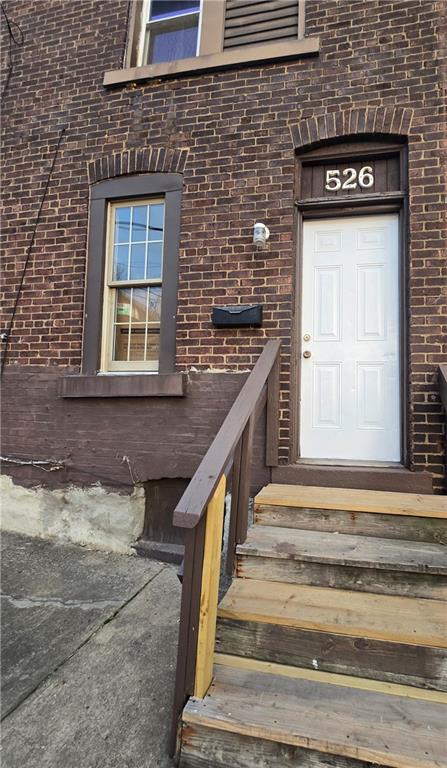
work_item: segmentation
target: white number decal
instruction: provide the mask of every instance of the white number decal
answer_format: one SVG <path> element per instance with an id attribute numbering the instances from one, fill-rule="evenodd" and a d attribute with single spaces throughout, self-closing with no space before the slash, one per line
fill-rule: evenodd
<path id="1" fill-rule="evenodd" d="M 355 169 L 351 168 L 348 168 L 343 171 L 343 176 L 349 177 L 344 182 L 341 189 L 355 189 L 357 185 L 357 173 Z"/>
<path id="2" fill-rule="evenodd" d="M 335 192 L 341 189 L 357 189 L 357 182 L 361 188 L 367 189 L 373 186 L 374 182 L 373 168 L 369 166 L 363 166 L 358 173 L 355 168 L 347 168 L 343 170 L 342 175 L 347 178 L 341 183 L 339 170 L 326 170 L 325 190 Z"/>
<path id="3" fill-rule="evenodd" d="M 340 172 L 337 170 L 327 170 L 326 173 L 326 180 L 325 189 L 329 191 L 338 191 L 341 187 L 341 182 L 339 178 Z"/>
<path id="4" fill-rule="evenodd" d="M 360 169 L 358 178 L 359 184 L 362 188 L 370 188 L 374 184 L 374 180 L 373 171 L 372 167 L 366 166 Z"/>

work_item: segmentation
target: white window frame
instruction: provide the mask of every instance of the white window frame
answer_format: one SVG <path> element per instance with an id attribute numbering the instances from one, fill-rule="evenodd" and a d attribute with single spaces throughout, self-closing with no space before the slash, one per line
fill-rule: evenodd
<path id="1" fill-rule="evenodd" d="M 138 53 L 137 66 L 143 66 L 147 64 L 147 59 L 150 36 L 150 30 L 158 26 L 166 25 L 166 22 L 183 17 L 199 16 L 198 27 L 196 51 L 195 56 L 200 56 L 200 51 L 204 0 L 200 0 L 199 10 L 188 13 L 180 13 L 167 19 L 154 20 L 150 21 L 150 13 L 153 0 L 143 0 L 142 5 L 142 16 L 140 36 L 138 47 Z"/>
<path id="2" fill-rule="evenodd" d="M 119 372 L 158 372 L 159 366 L 159 361 L 117 361 L 113 359 L 115 324 L 115 307 L 116 295 L 119 288 L 148 287 L 161 287 L 163 300 L 163 266 L 165 242 L 165 230 L 166 202 L 164 197 L 151 197 L 149 198 L 131 198 L 109 202 L 107 208 L 107 228 L 105 262 L 103 304 L 102 340 L 101 347 L 101 364 L 100 369 L 102 373 Z M 164 204 L 163 219 L 163 236 L 162 259 L 159 279 L 130 280 L 113 280 L 113 258 L 115 211 L 121 207 L 160 204 Z M 157 328 L 160 336 L 161 322 L 146 322 L 146 329 L 150 327 Z M 145 349 L 146 347 L 147 329 L 145 335 Z"/>

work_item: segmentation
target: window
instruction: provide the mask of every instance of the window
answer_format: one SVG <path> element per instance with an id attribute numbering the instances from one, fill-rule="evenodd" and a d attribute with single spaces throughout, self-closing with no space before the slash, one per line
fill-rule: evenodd
<path id="1" fill-rule="evenodd" d="M 91 187 L 91 193 L 82 373 L 92 375 L 99 373 L 146 372 L 173 373 L 175 366 L 175 337 L 182 175 L 177 173 L 155 173 L 121 176 L 98 182 Z"/>
<path id="2" fill-rule="evenodd" d="M 129 31 L 123 69 L 106 72 L 103 81 L 105 87 L 186 73 L 207 71 L 247 64 L 308 56 L 319 52 L 319 38 L 305 38 L 305 0 L 133 0 L 130 5 Z"/>
<path id="3" fill-rule="evenodd" d="M 101 368 L 106 371 L 143 370 L 157 370 L 159 358 L 164 234 L 164 199 L 129 201 L 109 204 L 108 219 L 108 238 L 106 264 L 106 283 L 104 292 L 103 333 Z"/>
<path id="4" fill-rule="evenodd" d="M 200 10 L 201 0 L 147 0 L 143 7 L 143 20 L 142 31 L 143 39 L 140 43 L 141 64 L 152 64 L 177 60 L 196 56 L 198 52 Z"/>

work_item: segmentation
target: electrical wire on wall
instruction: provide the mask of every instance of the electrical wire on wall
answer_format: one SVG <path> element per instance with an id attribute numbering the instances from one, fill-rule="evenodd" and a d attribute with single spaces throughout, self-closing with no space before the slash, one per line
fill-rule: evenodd
<path id="1" fill-rule="evenodd" d="M 13 69 L 13 46 L 20 47 L 24 44 L 24 38 L 23 31 L 17 23 L 9 19 L 3 4 L 0 4 L 1 11 L 6 23 L 9 40 L 8 65 L 5 82 L 1 98 L 3 100 L 7 92 Z"/>
<path id="2" fill-rule="evenodd" d="M 11 333 L 17 308 L 20 298 L 31 254 L 35 239 L 36 233 L 44 203 L 51 180 L 56 161 L 63 136 L 66 130 L 65 125 L 60 132 L 49 172 L 46 180 L 42 197 L 36 219 L 34 225 L 30 242 L 26 254 L 25 262 L 23 268 L 18 288 L 16 294 L 12 311 L 7 330 L 1 334 L 1 339 L 4 344 L 0 372 L 0 379 L 3 375 L 4 367 L 6 360 L 10 342 Z"/>
<path id="3" fill-rule="evenodd" d="M 134 488 L 142 484 L 143 481 L 136 477 L 129 460 L 128 456 L 123 456 L 121 464 L 126 463 L 127 464 L 132 481 L 128 482 L 123 479 L 117 479 L 116 474 L 113 476 L 103 474 L 93 470 L 89 470 L 84 467 L 72 463 L 71 460 L 63 459 L 56 460 L 54 459 L 26 459 L 8 456 L 0 456 L 0 462 L 18 467 L 33 468 L 46 472 L 51 472 L 68 470 L 73 473 L 85 475 L 92 477 L 97 481 L 102 481 L 111 486 L 120 488 L 123 487 Z"/>

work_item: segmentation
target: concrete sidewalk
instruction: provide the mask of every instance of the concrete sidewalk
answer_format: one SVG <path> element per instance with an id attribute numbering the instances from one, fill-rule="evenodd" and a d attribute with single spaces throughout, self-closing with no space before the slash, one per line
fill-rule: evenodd
<path id="1" fill-rule="evenodd" d="M 100 553 L 69 545 L 64 545 L 2 533 L 2 701 L 3 733 L 2 768 L 170 768 L 174 764 L 167 755 L 177 642 L 180 588 L 174 568 L 140 558 Z"/>

